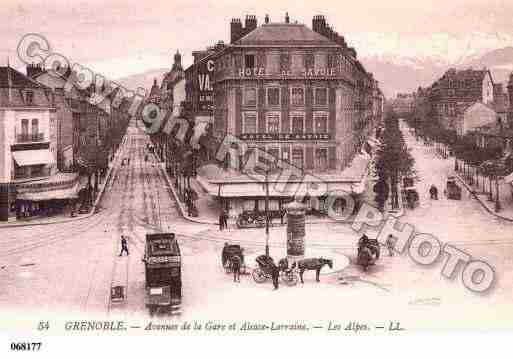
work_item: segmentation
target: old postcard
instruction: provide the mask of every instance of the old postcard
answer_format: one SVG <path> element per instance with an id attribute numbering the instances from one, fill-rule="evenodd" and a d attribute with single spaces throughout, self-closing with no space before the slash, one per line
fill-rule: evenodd
<path id="1" fill-rule="evenodd" d="M 44 356 L 54 336 L 80 342 L 80 353 L 94 352 L 91 336 L 114 338 L 130 348 L 144 338 L 164 343 L 195 337 L 193 346 L 202 346 L 196 335 L 240 337 L 355 338 L 365 335 L 392 337 L 423 331 L 513 329 L 513 37 L 512 2 L 475 0 L 417 3 L 409 1 L 307 2 L 245 1 L 29 1 L 3 0 L 0 15 L 0 233 L 0 332 L 7 340 L 3 348 L 9 357 L 28 351 Z"/>

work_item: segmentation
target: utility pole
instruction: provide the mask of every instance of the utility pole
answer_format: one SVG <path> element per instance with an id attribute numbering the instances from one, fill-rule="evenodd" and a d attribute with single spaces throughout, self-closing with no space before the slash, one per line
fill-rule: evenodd
<path id="1" fill-rule="evenodd" d="M 265 176 L 266 197 L 265 198 L 265 209 L 266 229 L 266 249 L 265 247 L 266 256 L 269 256 L 269 204 L 269 186 L 268 177 L 269 171 L 270 170 L 266 169 Z"/>

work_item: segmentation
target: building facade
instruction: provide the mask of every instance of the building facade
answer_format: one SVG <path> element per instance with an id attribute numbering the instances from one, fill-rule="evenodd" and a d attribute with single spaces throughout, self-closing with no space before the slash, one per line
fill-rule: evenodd
<path id="1" fill-rule="evenodd" d="M 213 55 L 214 65 L 213 91 L 214 95 L 213 134 L 220 142 L 226 135 L 232 135 L 245 142 L 250 149 L 238 160 L 240 164 L 260 161 L 258 153 L 267 153 L 276 162 L 281 161 L 288 163 L 304 172 L 316 173 L 320 181 L 323 175 L 329 176 L 334 185 L 345 183 L 347 191 L 361 182 L 362 171 L 355 177 L 344 177 L 343 173 L 353 161 L 363 147 L 383 109 L 383 97 L 373 76 L 367 72 L 359 61 L 355 50 L 347 46 L 344 38 L 330 28 L 323 16 L 315 16 L 312 21 L 312 30 L 303 24 L 291 23 L 288 14 L 283 23 L 271 23 L 267 16 L 264 25 L 258 26 L 254 16 L 247 16 L 244 28 L 239 19 L 233 19 L 230 25 L 231 33 L 231 44 Z M 230 186 L 230 178 L 212 181 L 222 194 L 221 186 Z M 246 197 L 261 197 L 261 190 L 256 189 L 253 195 L 249 185 Z M 239 213 L 244 206 L 230 207 Z M 228 193 L 223 198 L 235 203 Z"/>
<path id="2" fill-rule="evenodd" d="M 468 107 L 477 102 L 480 102 L 486 105 L 493 105 L 494 99 L 494 85 L 491 73 L 488 69 L 478 70 L 469 69 L 458 71 L 454 69 L 450 69 L 438 80 L 431 86 L 428 96 L 431 107 L 430 114 L 440 125 L 447 129 L 457 130 L 458 123 L 458 118 L 464 111 Z"/>
<path id="3" fill-rule="evenodd" d="M 333 34 L 330 38 L 320 34 L 326 31 L 324 17 L 314 17 L 313 24 L 314 31 L 301 24 L 283 23 L 266 23 L 241 38 L 232 33 L 233 44 L 216 56 L 214 91 L 214 134 L 220 138 L 230 133 L 244 140 L 251 146 L 263 149 L 276 157 L 292 163 L 297 167 L 320 172 L 331 170 L 341 170 L 359 150 L 365 136 L 373 125 L 373 80 L 356 58 L 354 50 L 346 47 L 343 38 Z M 237 30 L 239 21 L 235 18 L 230 27 Z"/>
<path id="4" fill-rule="evenodd" d="M 25 213 L 25 209 L 32 210 L 30 196 L 52 191 L 52 177 L 57 171 L 57 142 L 56 109 L 52 91 L 32 80 L 23 74 L 7 66 L 0 68 L 0 184 L 0 221 L 6 221 L 13 216 L 19 216 L 21 212 Z M 27 182 L 36 182 L 38 186 L 27 186 Z"/>

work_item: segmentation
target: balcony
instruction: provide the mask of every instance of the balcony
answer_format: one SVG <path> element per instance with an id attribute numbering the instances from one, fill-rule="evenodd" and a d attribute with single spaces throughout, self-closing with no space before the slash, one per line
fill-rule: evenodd
<path id="1" fill-rule="evenodd" d="M 33 133 L 31 134 L 26 134 L 16 135 L 16 143 L 22 143 L 41 142 L 46 142 L 44 137 L 44 133 Z"/>

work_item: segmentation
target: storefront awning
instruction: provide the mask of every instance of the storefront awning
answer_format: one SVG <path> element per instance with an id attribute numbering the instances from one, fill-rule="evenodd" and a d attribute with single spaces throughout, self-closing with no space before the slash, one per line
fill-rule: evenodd
<path id="1" fill-rule="evenodd" d="M 76 183 L 73 187 L 64 189 L 59 189 L 40 191 L 35 192 L 30 191 L 24 192 L 17 195 L 17 200 L 37 201 L 56 200 L 69 199 L 73 199 L 78 198 L 78 192 L 80 188 L 79 183 Z"/>
<path id="2" fill-rule="evenodd" d="M 28 150 L 18 151 L 12 152 L 14 158 L 16 162 L 19 166 L 25 166 L 45 164 L 50 164 L 54 163 L 54 159 L 52 154 L 47 148 L 42 150 Z"/>
<path id="3" fill-rule="evenodd" d="M 285 197 L 304 196 L 321 197 L 335 191 L 339 193 L 341 192 L 352 193 L 353 191 L 354 184 L 348 183 L 269 183 L 269 197 Z M 266 185 L 263 183 L 239 183 L 237 184 L 222 184 L 219 193 L 210 193 L 214 195 L 226 198 L 238 198 L 261 197 L 266 197 Z"/>

